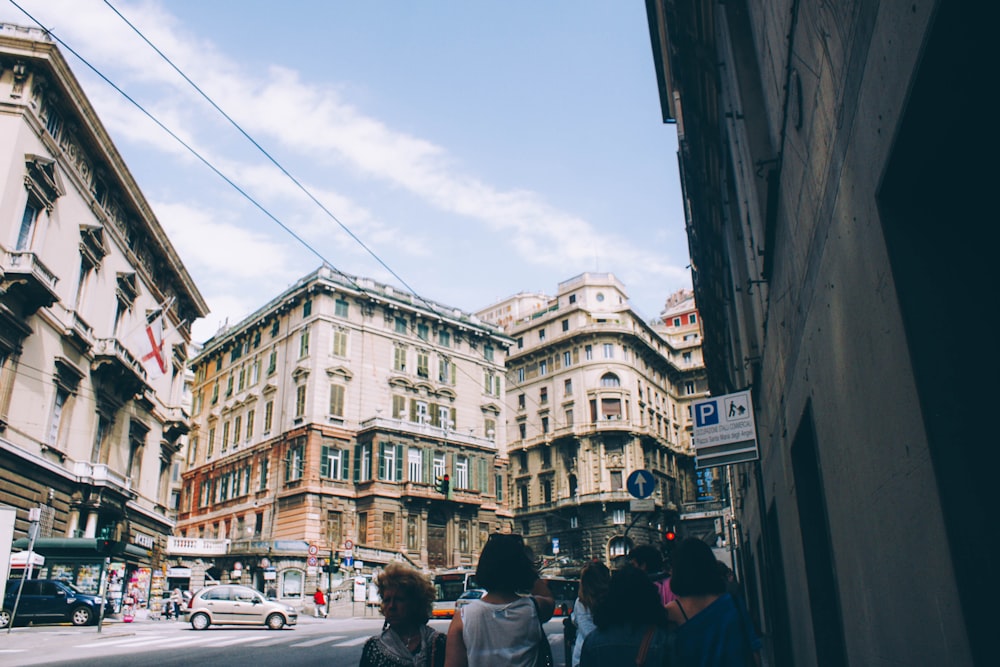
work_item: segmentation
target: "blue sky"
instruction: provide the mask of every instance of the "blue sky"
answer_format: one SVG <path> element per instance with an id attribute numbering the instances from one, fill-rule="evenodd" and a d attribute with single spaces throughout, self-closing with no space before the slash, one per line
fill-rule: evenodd
<path id="1" fill-rule="evenodd" d="M 429 299 L 471 311 L 521 291 L 555 293 L 557 283 L 585 271 L 611 271 L 625 283 L 633 305 L 647 318 L 657 315 L 669 293 L 691 285 L 676 155 L 676 129 L 661 122 L 644 6 L 639 0 L 464 1 L 252 0 L 110 1 L 113 5 L 292 174 L 411 288 Z M 194 340 L 205 340 L 226 320 L 234 324 L 322 261 L 194 158 L 68 52 L 63 52 L 213 312 L 194 326 Z M 397 285 L 398 281 L 261 155 L 125 24 L 104 0 L 15 0 L 22 7 L 195 148 L 339 270 Z M 33 25 L 10 0 L 0 0 L 0 21 Z"/>

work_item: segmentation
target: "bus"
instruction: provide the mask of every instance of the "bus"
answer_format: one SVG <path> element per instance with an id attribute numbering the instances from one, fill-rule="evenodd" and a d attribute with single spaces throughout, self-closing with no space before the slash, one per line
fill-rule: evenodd
<path id="1" fill-rule="evenodd" d="M 471 570 L 448 570 L 434 574 L 432 580 L 436 593 L 436 597 L 433 605 L 432 618 L 437 619 L 453 618 L 455 609 L 455 603 L 462 594 L 468 590 L 476 588 L 475 581 L 475 572 Z"/>
<path id="2" fill-rule="evenodd" d="M 552 577 L 542 577 L 547 583 L 550 590 L 554 598 L 555 606 L 554 616 L 568 616 L 572 613 L 574 604 L 578 594 L 579 586 L 579 579 L 572 578 Z"/>

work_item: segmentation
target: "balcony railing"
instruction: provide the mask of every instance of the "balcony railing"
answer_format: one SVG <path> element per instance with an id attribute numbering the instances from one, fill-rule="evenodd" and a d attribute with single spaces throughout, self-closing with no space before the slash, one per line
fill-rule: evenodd
<path id="1" fill-rule="evenodd" d="M 428 437 L 432 437 L 451 442 L 465 444 L 492 449 L 496 449 L 496 444 L 494 440 L 460 430 L 439 427 L 424 423 L 413 422 L 406 420 L 380 417 L 376 417 L 363 421 L 360 425 L 361 431 L 376 429 L 383 430 L 393 430 Z"/>
<path id="2" fill-rule="evenodd" d="M 228 553 L 229 549 L 230 540 L 223 539 L 192 538 L 169 536 L 167 542 L 166 554 L 171 555 L 224 555 Z"/>
<path id="3" fill-rule="evenodd" d="M 132 480 L 125 476 L 112 470 L 105 464 L 96 464 L 83 461 L 76 461 L 73 465 L 73 472 L 78 477 L 80 482 L 92 484 L 96 486 L 115 486 L 122 491 L 129 492 L 132 486 Z"/>
<path id="4" fill-rule="evenodd" d="M 58 277 L 41 262 L 34 253 L 26 251 L 7 251 L 0 248 L 0 282 L 7 288 L 15 285 L 27 295 L 25 302 L 31 314 L 41 307 L 49 307 L 59 300 L 56 288 Z"/>

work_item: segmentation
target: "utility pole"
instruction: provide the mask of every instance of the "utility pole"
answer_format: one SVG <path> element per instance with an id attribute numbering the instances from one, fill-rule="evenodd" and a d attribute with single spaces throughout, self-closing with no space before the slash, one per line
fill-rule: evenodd
<path id="1" fill-rule="evenodd" d="M 18 607 L 21 596 L 24 581 L 31 577 L 33 565 L 32 557 L 34 556 L 33 547 L 39 531 L 39 525 L 41 514 L 41 509 L 37 507 L 29 510 L 29 528 L 28 533 L 29 537 L 28 554 L 25 571 L 20 580 L 8 627 L 8 633 L 9 635 L 14 625 Z"/>

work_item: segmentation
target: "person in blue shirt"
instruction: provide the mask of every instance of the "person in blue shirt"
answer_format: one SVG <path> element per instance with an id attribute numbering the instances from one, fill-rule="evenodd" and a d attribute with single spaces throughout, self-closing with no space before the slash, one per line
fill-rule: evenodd
<path id="1" fill-rule="evenodd" d="M 760 642 L 745 611 L 726 590 L 726 580 L 709 545 L 697 538 L 688 538 L 681 542 L 672 555 L 673 568 L 670 585 L 677 598 L 667 605 L 666 612 L 671 623 L 675 628 L 675 658 L 678 664 L 690 667 L 746 667 L 750 665 L 760 665 Z"/>

